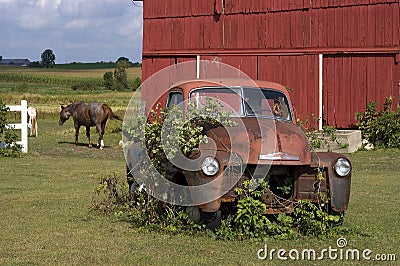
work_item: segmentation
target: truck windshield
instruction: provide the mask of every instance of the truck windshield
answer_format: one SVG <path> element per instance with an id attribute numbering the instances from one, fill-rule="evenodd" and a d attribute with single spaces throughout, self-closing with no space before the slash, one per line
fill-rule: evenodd
<path id="1" fill-rule="evenodd" d="M 292 121 L 291 111 L 285 94 L 276 90 L 263 88 L 237 87 L 232 88 L 222 87 L 204 87 L 195 89 L 190 94 L 190 102 L 193 102 L 197 109 L 205 105 L 209 100 L 213 100 L 219 102 L 222 110 L 233 112 L 233 116 L 263 117 L 267 117 Z"/>
<path id="2" fill-rule="evenodd" d="M 287 98 L 284 93 L 276 90 L 271 89 L 249 88 L 243 88 L 243 96 L 245 108 L 246 116 L 266 117 L 270 117 L 292 121 L 292 117 L 290 108 L 288 102 Z"/>
<path id="3" fill-rule="evenodd" d="M 244 114 L 242 103 L 242 95 L 241 88 L 214 87 L 203 87 L 205 88 L 200 88 L 193 90 L 190 94 L 190 102 L 194 102 L 197 109 L 207 104 L 207 101 L 211 100 L 219 102 L 222 110 L 231 112 L 237 116 L 243 116 Z"/>

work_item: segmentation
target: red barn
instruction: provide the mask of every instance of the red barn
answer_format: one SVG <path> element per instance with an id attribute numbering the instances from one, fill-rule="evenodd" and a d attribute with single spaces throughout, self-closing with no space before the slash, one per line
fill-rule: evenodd
<path id="1" fill-rule="evenodd" d="M 393 107 L 397 107 L 399 102 L 400 76 L 400 0 L 161 0 L 143 0 L 143 52 L 142 57 L 143 81 L 162 68 L 178 63 L 199 58 L 203 60 L 217 60 L 240 69 L 252 78 L 278 82 L 292 89 L 291 96 L 299 117 L 304 120 L 307 115 L 314 114 L 323 118 L 324 124 L 342 128 L 350 128 L 355 126 L 355 112 L 364 111 L 368 102 L 377 100 L 380 105 L 389 96 L 393 96 Z M 147 92 L 142 91 L 144 98 Z"/>

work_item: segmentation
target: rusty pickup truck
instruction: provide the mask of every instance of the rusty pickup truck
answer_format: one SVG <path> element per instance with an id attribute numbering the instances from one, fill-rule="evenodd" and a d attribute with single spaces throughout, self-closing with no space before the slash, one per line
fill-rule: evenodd
<path id="1" fill-rule="evenodd" d="M 342 154 L 329 152 L 315 152 L 311 150 L 305 134 L 300 127 L 296 125 L 296 119 L 287 88 L 274 82 L 235 79 L 217 80 L 201 80 L 197 79 L 183 81 L 172 85 L 165 94 L 160 97 L 161 106 L 168 108 L 178 104 L 185 114 L 190 103 L 198 109 L 209 98 L 222 102 L 223 108 L 231 112 L 230 118 L 236 122 L 235 126 L 213 128 L 205 132 L 206 140 L 201 143 L 198 150 L 189 156 L 199 167 L 191 169 L 175 165 L 171 171 L 172 181 L 184 187 L 200 188 L 196 190 L 190 190 L 191 195 L 203 221 L 212 222 L 224 204 L 234 204 L 240 197 L 235 192 L 235 188 L 242 185 L 244 180 L 251 180 L 255 189 L 262 179 L 269 185 L 263 191 L 262 199 L 267 206 L 266 214 L 293 213 L 297 200 L 308 200 L 315 203 L 321 200 L 321 192 L 324 196 L 330 211 L 342 213 L 346 210 L 349 201 L 351 176 L 351 164 L 348 158 Z M 132 162 L 128 162 L 128 176 L 134 176 Z M 205 184 L 213 185 L 201 188 Z"/>

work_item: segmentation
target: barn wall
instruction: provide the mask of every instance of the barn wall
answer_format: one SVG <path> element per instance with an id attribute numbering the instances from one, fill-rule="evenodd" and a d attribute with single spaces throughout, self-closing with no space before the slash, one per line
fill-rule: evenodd
<path id="1" fill-rule="evenodd" d="M 328 120 L 330 125 L 341 128 L 346 127 L 354 121 L 355 113 L 364 110 L 368 102 L 377 101 L 381 107 L 386 97 L 393 97 L 394 100 L 393 107 L 397 107 L 399 96 L 399 74 L 400 69 L 398 64 L 395 63 L 396 54 L 385 54 L 377 55 L 371 54 L 349 55 L 338 54 L 340 55 L 329 55 L 324 58 L 324 63 L 325 67 L 323 76 L 325 77 L 323 98 L 324 114 L 324 119 Z"/>
<path id="2" fill-rule="evenodd" d="M 292 99 L 293 104 L 296 108 L 295 112 L 298 117 L 304 120 L 307 115 L 314 114 L 318 114 L 318 55 L 296 55 L 284 56 L 280 55 L 274 56 L 267 55 L 258 57 L 258 78 L 264 80 L 272 80 L 287 86 Z"/>
<path id="3" fill-rule="evenodd" d="M 385 97 L 393 96 L 395 106 L 399 102 L 400 64 L 400 15 L 399 0 L 227 0 L 145 0 L 144 5 L 143 70 L 143 80 L 163 68 L 175 63 L 195 59 L 198 54 L 203 59 L 215 59 L 238 68 L 253 78 L 275 81 L 289 87 L 298 116 L 302 119 L 311 114 L 318 114 L 318 55 L 323 53 L 323 113 L 324 123 L 341 128 L 353 127 L 355 123 L 354 114 L 358 111 L 364 111 L 367 103 L 374 100 L 381 104 Z M 144 92 L 143 98 L 150 94 L 157 95 L 157 92 Z"/>

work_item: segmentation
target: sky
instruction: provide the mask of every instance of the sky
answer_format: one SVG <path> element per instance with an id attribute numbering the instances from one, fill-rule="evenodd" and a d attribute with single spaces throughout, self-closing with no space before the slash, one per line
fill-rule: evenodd
<path id="1" fill-rule="evenodd" d="M 140 62 L 142 46 L 142 8 L 143 2 L 127 0 L 0 0 L 0 55 L 4 59 L 28 59 L 32 61 L 40 61 L 42 53 L 47 49 L 51 49 L 56 56 L 55 63 L 60 64 L 76 62 L 114 62 L 120 57 L 126 57 L 132 62 Z"/>

